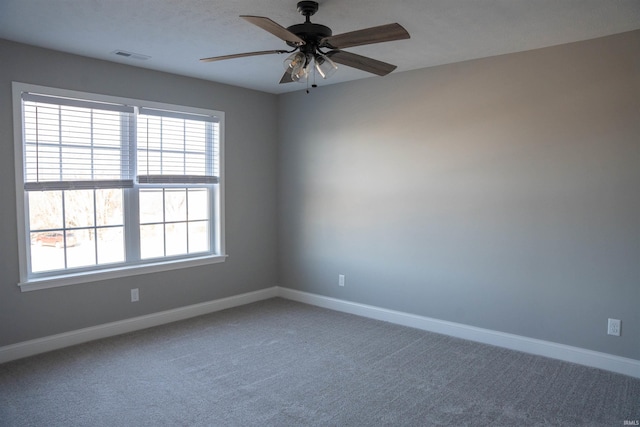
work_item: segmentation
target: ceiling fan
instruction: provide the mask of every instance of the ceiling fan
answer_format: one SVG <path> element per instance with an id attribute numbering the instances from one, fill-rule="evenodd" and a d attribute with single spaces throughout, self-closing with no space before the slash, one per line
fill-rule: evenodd
<path id="1" fill-rule="evenodd" d="M 293 50 L 270 50 L 226 55 L 200 59 L 204 62 L 209 62 L 260 55 L 290 53 L 284 62 L 285 72 L 279 84 L 294 82 L 308 82 L 311 74 L 318 74 L 325 79 L 332 75 L 337 69 L 336 63 L 355 68 L 381 76 L 387 75 L 397 67 L 381 61 L 342 50 L 351 47 L 410 38 L 409 33 L 398 23 L 383 25 L 345 33 L 333 36 L 330 27 L 310 22 L 310 17 L 318 11 L 318 3 L 314 1 L 301 1 L 297 3 L 297 11 L 306 18 L 304 23 L 290 26 L 286 28 L 266 17 L 242 15 L 240 17 L 283 40 Z"/>

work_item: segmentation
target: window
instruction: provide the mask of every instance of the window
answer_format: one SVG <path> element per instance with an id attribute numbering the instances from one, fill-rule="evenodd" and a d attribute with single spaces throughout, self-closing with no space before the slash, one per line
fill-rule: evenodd
<path id="1" fill-rule="evenodd" d="M 75 92 L 14 83 L 14 97 L 16 148 L 16 174 L 20 241 L 21 287 L 26 290 L 222 261 L 224 256 L 222 153 L 224 116 L 221 112 Z"/>

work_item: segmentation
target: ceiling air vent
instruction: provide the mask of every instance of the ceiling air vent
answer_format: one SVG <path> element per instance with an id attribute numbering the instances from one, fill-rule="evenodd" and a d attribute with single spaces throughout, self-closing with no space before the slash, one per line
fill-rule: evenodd
<path id="1" fill-rule="evenodd" d="M 151 57 L 150 56 L 129 52 L 122 50 L 116 50 L 111 53 L 125 58 L 130 58 L 140 60 L 147 60 Z"/>

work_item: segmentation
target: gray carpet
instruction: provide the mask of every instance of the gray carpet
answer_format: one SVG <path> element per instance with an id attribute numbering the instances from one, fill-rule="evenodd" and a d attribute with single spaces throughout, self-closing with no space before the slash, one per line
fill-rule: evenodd
<path id="1" fill-rule="evenodd" d="M 0 365 L 0 426 L 290 426 L 467 425 L 490 426 L 572 425 L 617 426 L 640 419 L 640 379 L 480 344 L 279 299 L 273 299 L 155 328 L 118 336 Z"/>

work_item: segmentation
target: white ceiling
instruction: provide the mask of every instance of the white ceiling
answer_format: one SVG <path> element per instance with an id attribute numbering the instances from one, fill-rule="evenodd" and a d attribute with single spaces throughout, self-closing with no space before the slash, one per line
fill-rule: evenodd
<path id="1" fill-rule="evenodd" d="M 278 84 L 283 73 L 282 62 L 286 55 L 257 56 L 203 64 L 198 58 L 245 52 L 289 48 L 281 40 L 238 17 L 243 14 L 268 17 L 285 27 L 305 21 L 296 9 L 296 0 L 0 0 L 0 38 L 96 58 L 225 83 L 272 93 L 282 93 L 305 88 L 298 83 Z M 310 20 L 332 28 L 334 34 L 395 22 L 405 27 L 411 35 L 411 39 L 352 48 L 346 50 L 397 65 L 398 72 L 589 39 L 640 28 L 640 0 L 319 0 L 320 9 Z M 328 80 L 318 82 L 318 86 L 370 77 L 368 73 L 340 65 L 338 72 Z M 147 60 L 121 58 L 112 53 L 117 50 L 150 56 Z"/>

